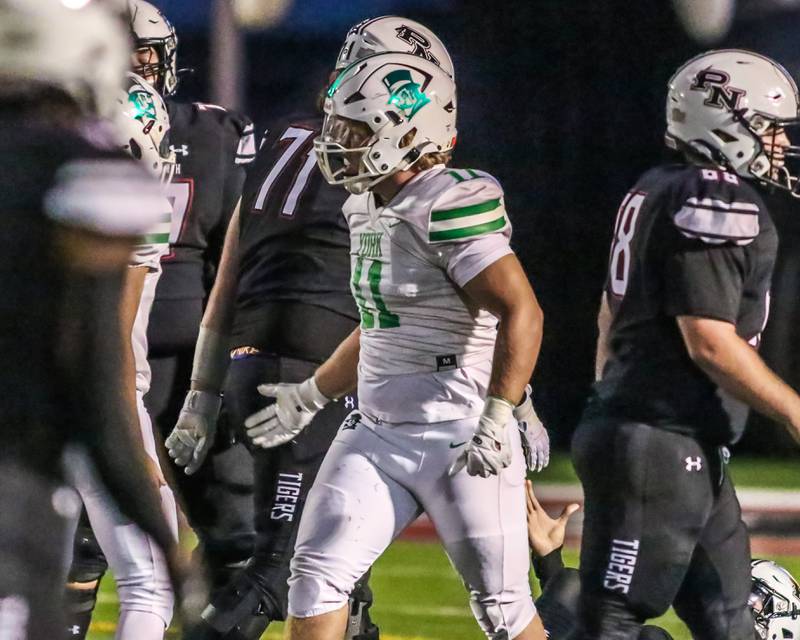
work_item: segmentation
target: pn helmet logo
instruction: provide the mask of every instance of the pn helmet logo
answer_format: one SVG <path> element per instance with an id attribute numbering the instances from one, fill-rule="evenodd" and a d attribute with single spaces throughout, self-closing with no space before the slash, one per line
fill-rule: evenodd
<path id="1" fill-rule="evenodd" d="M 141 90 L 131 90 L 128 95 L 128 100 L 132 107 L 132 116 L 145 125 L 143 132 L 147 135 L 154 125 L 157 118 L 156 107 L 155 103 L 152 97 L 148 92 Z"/>
<path id="2" fill-rule="evenodd" d="M 708 97 L 704 100 L 704 104 L 712 107 L 734 111 L 738 110 L 741 99 L 746 95 L 746 91 L 738 88 L 728 86 L 731 77 L 725 72 L 708 67 L 698 72 L 691 85 L 691 89 L 710 92 Z"/>
<path id="3" fill-rule="evenodd" d="M 424 35 L 405 25 L 403 25 L 395 29 L 397 38 L 405 42 L 413 47 L 412 54 L 419 56 L 439 66 L 441 62 L 430 52 L 431 43 Z"/>
<path id="4" fill-rule="evenodd" d="M 384 77 L 383 82 L 390 92 L 390 97 L 388 103 L 395 106 L 406 114 L 409 120 L 423 107 L 431 101 L 421 90 L 420 84 L 414 82 L 411 73 L 408 69 L 399 69 L 389 73 L 388 75 Z"/>

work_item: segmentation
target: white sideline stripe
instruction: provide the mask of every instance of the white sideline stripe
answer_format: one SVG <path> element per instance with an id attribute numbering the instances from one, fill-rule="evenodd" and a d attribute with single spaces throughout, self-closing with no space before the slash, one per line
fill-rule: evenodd
<path id="1" fill-rule="evenodd" d="M 764 511 L 775 510 L 796 511 L 800 514 L 800 491 L 790 490 L 737 488 L 737 494 L 743 510 L 748 511 Z M 582 488 L 577 484 L 559 483 L 561 484 L 541 484 L 535 487 L 536 494 L 540 501 L 557 502 L 583 502 Z"/>

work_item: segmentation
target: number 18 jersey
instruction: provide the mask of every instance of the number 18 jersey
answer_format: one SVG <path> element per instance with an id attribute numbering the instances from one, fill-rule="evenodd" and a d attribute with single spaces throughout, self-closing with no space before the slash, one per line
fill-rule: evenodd
<path id="1" fill-rule="evenodd" d="M 606 412 L 697 437 L 710 444 L 733 443 L 741 434 L 747 409 L 723 393 L 689 357 L 676 321 L 676 316 L 696 316 L 732 323 L 738 335 L 756 347 L 768 315 L 769 288 L 777 246 L 777 233 L 763 202 L 753 186 L 737 176 L 717 169 L 690 165 L 668 165 L 648 171 L 625 197 L 618 213 L 611 251 L 606 293 L 613 316 L 609 337 L 610 356 L 594 392 Z"/>
<path id="2" fill-rule="evenodd" d="M 461 288 L 487 267 L 510 252 L 509 241 L 511 229 L 504 207 L 503 192 L 496 180 L 487 173 L 439 166 L 417 173 L 385 207 L 378 206 L 372 192 L 350 197 L 342 208 L 350 228 L 351 288 L 359 308 L 361 323 L 359 378 L 360 408 L 375 418 L 389 422 L 433 422 L 479 415 L 482 409 L 491 368 L 498 319 L 470 302 Z"/>

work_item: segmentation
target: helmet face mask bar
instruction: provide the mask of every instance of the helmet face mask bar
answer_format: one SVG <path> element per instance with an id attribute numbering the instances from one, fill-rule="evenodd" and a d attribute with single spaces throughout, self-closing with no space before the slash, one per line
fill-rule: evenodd
<path id="1" fill-rule="evenodd" d="M 445 153 L 454 147 L 456 136 L 455 84 L 451 77 L 435 64 L 415 55 L 406 53 L 380 53 L 358 60 L 341 72 L 328 90 L 324 108 L 326 115 L 321 135 L 315 140 L 315 149 L 321 171 L 329 183 L 343 186 L 352 193 L 359 194 L 372 188 L 391 175 L 409 169 L 426 153 Z"/>
<path id="2" fill-rule="evenodd" d="M 747 119 L 742 114 L 734 113 L 734 118 L 740 118 L 741 123 L 753 137 L 756 142 L 756 152 L 749 166 L 749 173 L 760 183 L 788 191 L 793 197 L 800 198 L 800 145 L 791 144 L 792 139 L 796 140 L 800 139 L 800 117 L 784 119 L 778 119 L 771 116 L 758 113 Z M 780 144 L 777 137 L 783 133 L 790 143 L 789 145 Z"/>
<path id="3" fill-rule="evenodd" d="M 134 44 L 134 55 L 145 59 L 133 65 L 132 71 L 148 80 L 155 78 L 150 82 L 162 96 L 171 96 L 176 92 L 178 84 L 177 55 L 178 40 L 174 27 L 157 8 L 145 0 L 129 0 L 129 6 L 131 37 Z M 152 60 L 154 53 L 158 60 Z"/>

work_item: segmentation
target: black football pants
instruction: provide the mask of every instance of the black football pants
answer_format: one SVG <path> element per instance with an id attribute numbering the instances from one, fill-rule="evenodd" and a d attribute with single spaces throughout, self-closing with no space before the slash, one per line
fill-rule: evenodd
<path id="1" fill-rule="evenodd" d="M 271 449 L 251 447 L 255 472 L 255 526 L 256 536 L 254 556 L 246 570 L 264 593 L 272 600 L 283 619 L 287 615 L 289 563 L 292 556 L 301 514 L 309 491 L 325 455 L 344 418 L 356 405 L 355 397 L 348 397 L 329 403 L 295 439 L 284 445 Z M 261 354 L 256 354 L 233 360 L 230 367 L 224 394 L 230 424 L 243 430 L 244 419 L 273 402 L 257 393 L 257 385 L 272 382 L 299 383 L 311 376 L 318 365 L 307 361 Z M 247 441 L 243 433 L 240 439 Z"/>
<path id="2" fill-rule="evenodd" d="M 636 640 L 646 619 L 658 617 L 672 604 L 697 640 L 753 640 L 753 622 L 747 604 L 750 587 L 750 558 L 749 541 L 737 498 L 718 448 L 704 447 L 692 437 L 641 424 L 596 415 L 585 416 L 572 439 L 572 458 L 585 493 L 584 525 L 580 564 L 581 589 L 577 631 L 569 637 L 574 640 Z"/>
<path id="3" fill-rule="evenodd" d="M 219 587 L 229 579 L 232 566 L 240 565 L 251 556 L 254 541 L 253 520 L 253 466 L 251 458 L 244 446 L 235 442 L 227 428 L 224 407 L 219 421 L 216 441 L 205 462 L 193 475 L 188 476 L 165 455 L 160 456 L 162 464 L 172 468 L 171 481 L 189 521 L 200 541 L 200 551 L 208 566 L 214 586 Z M 149 359 L 152 375 L 151 387 L 144 400 L 156 431 L 156 440 L 162 444 L 174 427 L 189 387 L 198 324 L 197 317 L 202 315 L 202 300 L 197 301 L 197 313 L 185 313 L 186 301 L 165 300 L 154 303 L 149 330 Z"/>

